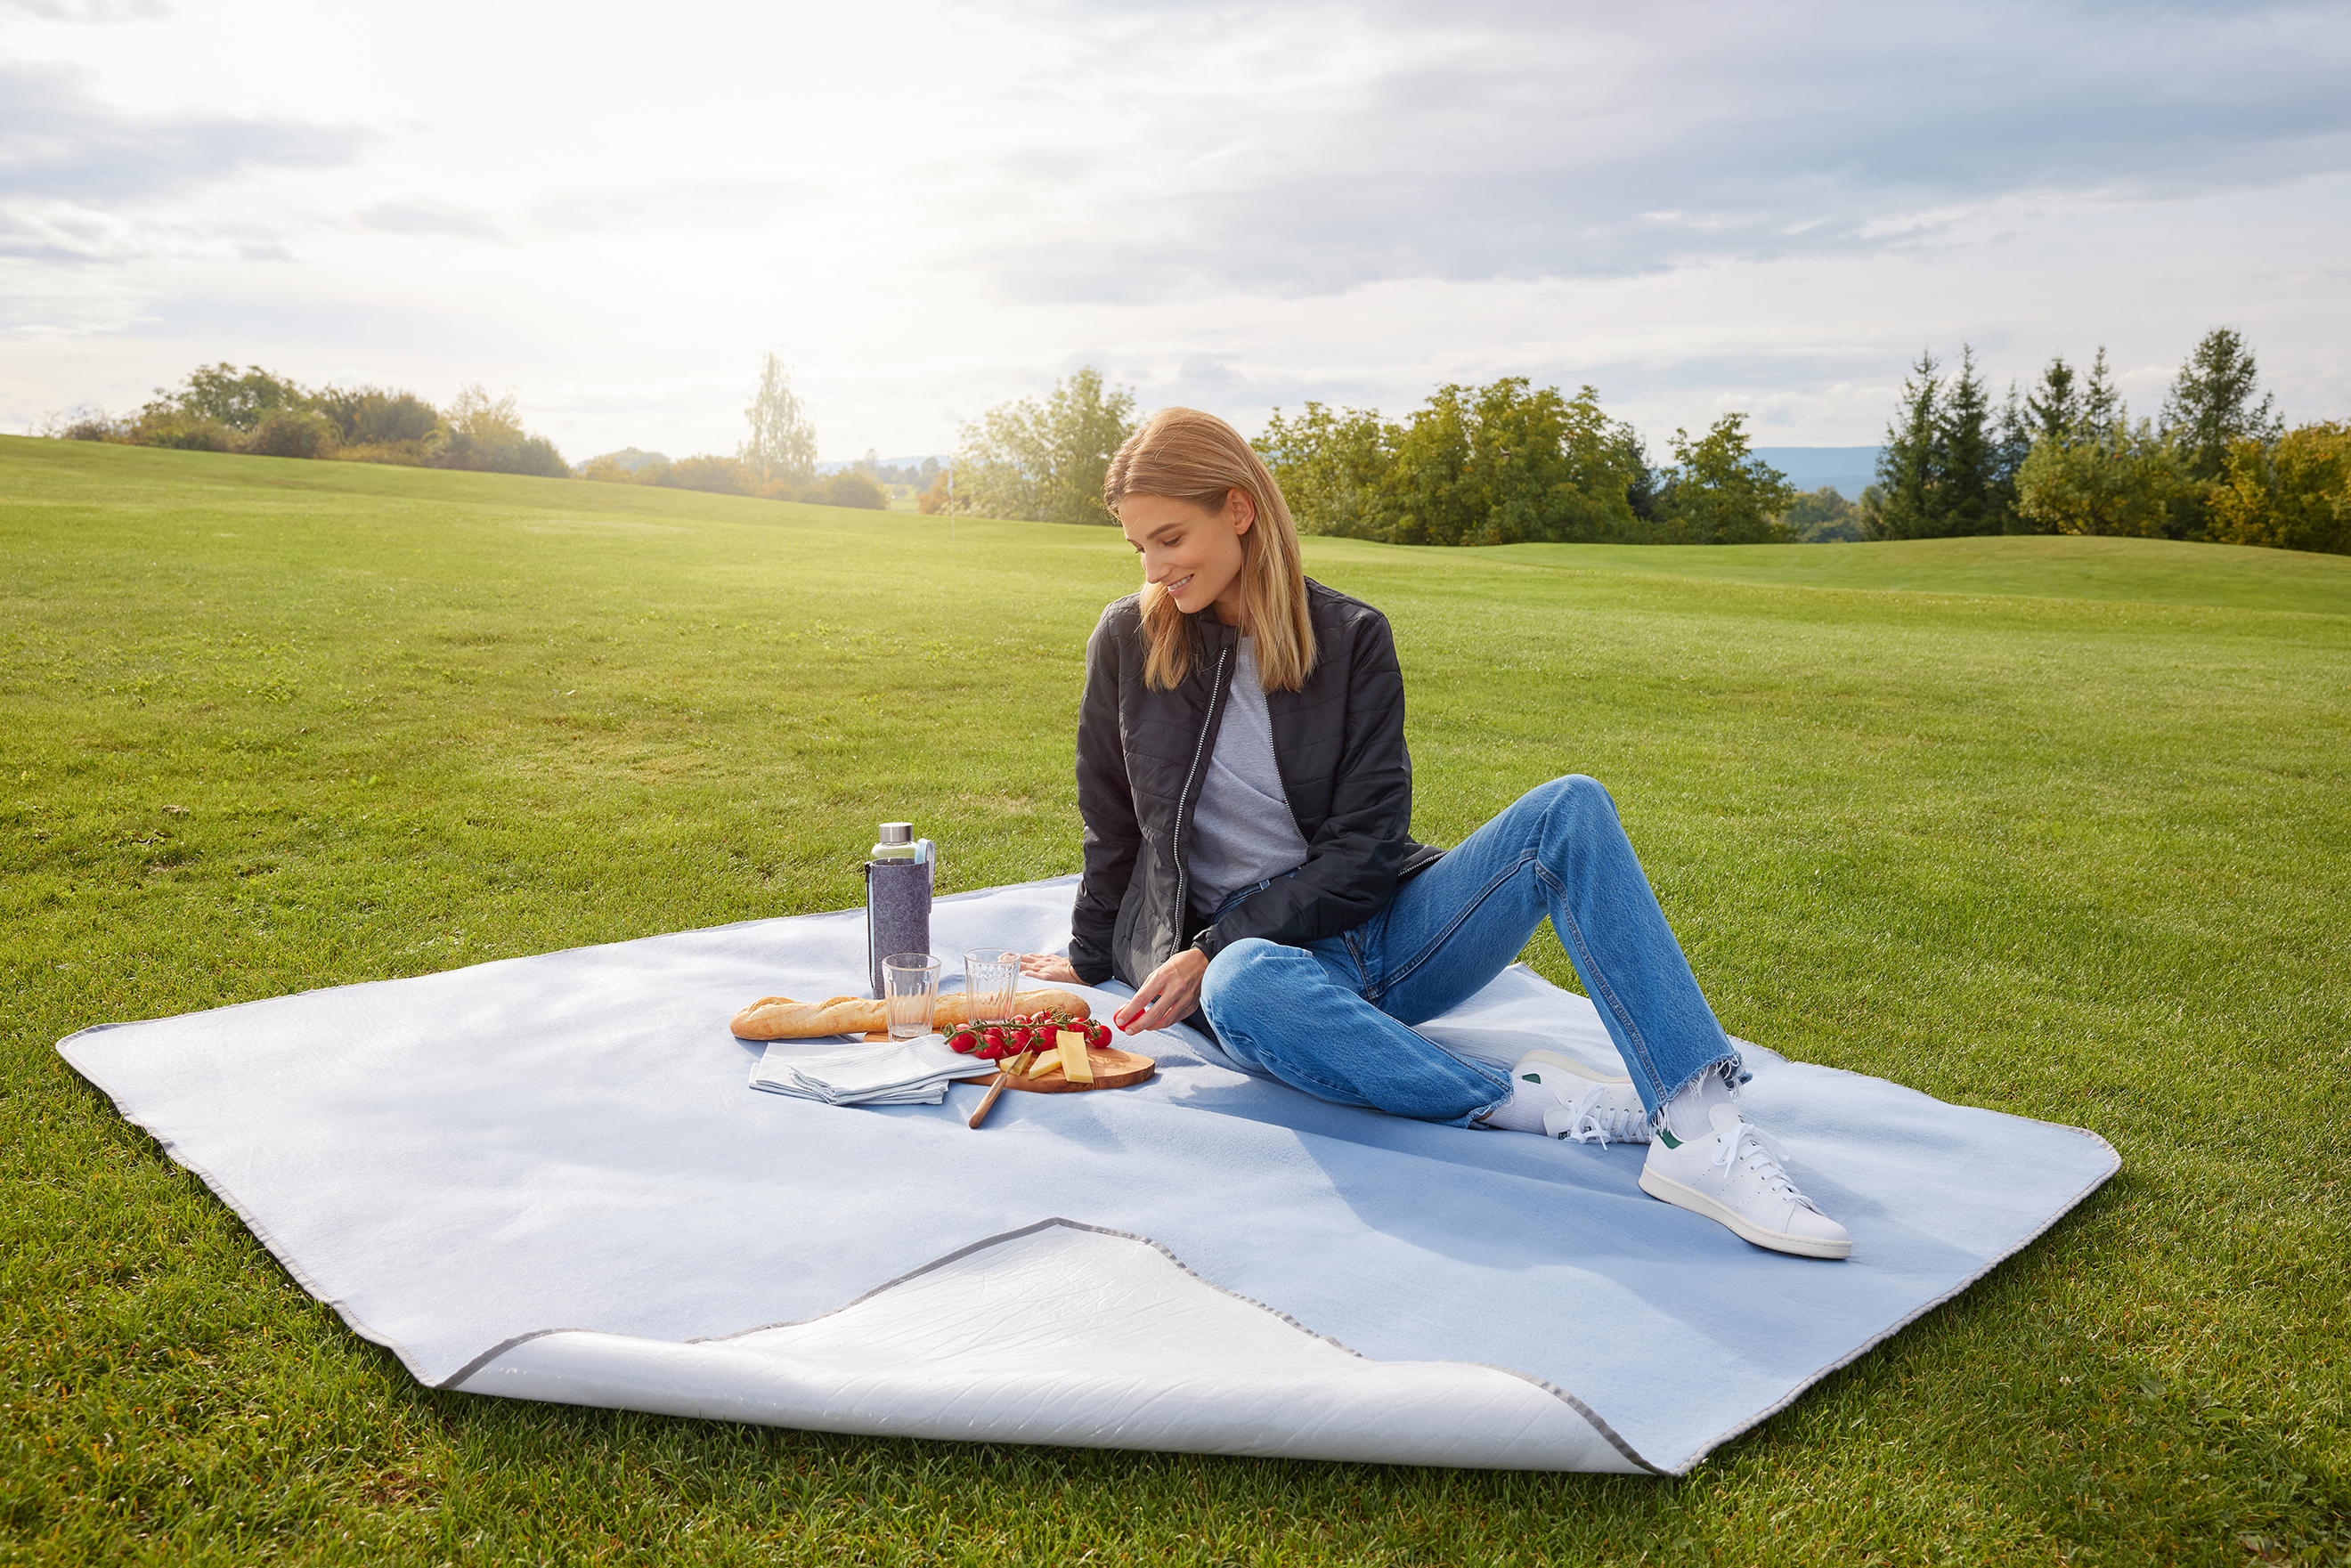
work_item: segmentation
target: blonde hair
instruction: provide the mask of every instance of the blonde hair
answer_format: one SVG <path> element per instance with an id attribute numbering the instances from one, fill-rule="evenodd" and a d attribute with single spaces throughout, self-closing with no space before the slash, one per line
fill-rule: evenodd
<path id="1" fill-rule="evenodd" d="M 1298 533 L 1278 484 L 1258 454 L 1229 424 L 1214 415 L 1184 407 L 1156 411 L 1123 444 L 1109 465 L 1103 484 L 1103 503 L 1114 512 L 1128 496 L 1145 495 L 1181 500 L 1213 514 L 1222 511 L 1234 489 L 1247 494 L 1255 505 L 1255 522 L 1241 537 L 1243 629 L 1255 639 L 1255 655 L 1263 690 L 1299 690 L 1314 664 L 1316 648 L 1309 614 Z M 1188 670 L 1192 644 L 1186 615 L 1159 586 L 1146 584 L 1141 595 L 1142 622 L 1148 645 L 1145 685 L 1168 690 L 1181 683 Z"/>

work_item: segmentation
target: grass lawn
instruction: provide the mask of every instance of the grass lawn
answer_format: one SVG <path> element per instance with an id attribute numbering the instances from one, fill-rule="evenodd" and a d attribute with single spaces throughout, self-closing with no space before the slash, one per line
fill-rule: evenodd
<path id="1" fill-rule="evenodd" d="M 835 511 L 644 488 L 0 439 L 0 1563 L 1293 1563 L 2351 1562 L 2350 1314 L 2351 560 L 2212 547 L 2053 538 L 1730 549 L 1422 549 L 1314 541 L 1308 570 L 1390 612 L 1407 671 L 1421 837 L 1452 842 L 1529 785 L 1573 770 L 1607 781 L 1726 1025 L 1794 1056 L 1891 1078 L 1946 1099 L 2093 1127 L 2123 1152 L 2124 1173 L 2023 1255 L 1677 1482 L 872 1440 L 497 1401 L 425 1390 L 294 1284 L 231 1214 L 61 1063 L 53 1041 L 82 1026 L 757 916 L 851 906 L 875 821 L 904 817 L 943 841 L 950 890 L 1075 870 L 1071 744 L 1083 636 L 1135 571 L 1113 531 Z M 1547 932 L 1531 959 L 1573 983 Z"/>

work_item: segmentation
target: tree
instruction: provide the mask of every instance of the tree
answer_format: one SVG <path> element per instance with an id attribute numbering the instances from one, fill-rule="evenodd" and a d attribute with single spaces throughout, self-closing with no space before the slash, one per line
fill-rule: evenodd
<path id="1" fill-rule="evenodd" d="M 765 355 L 758 391 L 746 413 L 750 433 L 738 453 L 743 465 L 762 480 L 802 488 L 815 484 L 818 446 L 815 428 L 804 402 L 791 388 L 789 373 L 772 352 Z"/>
<path id="2" fill-rule="evenodd" d="M 2232 444 L 2247 438 L 2266 444 L 2277 440 L 2283 428 L 2267 393 L 2254 403 L 2258 375 L 2254 356 L 2235 329 L 2222 326 L 2208 331 L 2181 368 L 2161 411 L 2159 428 L 2178 440 L 2189 478 L 2217 481 L 2228 466 Z"/>
<path id="3" fill-rule="evenodd" d="M 1296 525 L 1306 533 L 1388 540 L 1393 530 L 1383 494 L 1402 429 L 1381 419 L 1376 411 L 1330 407 L 1310 401 L 1300 416 L 1287 417 L 1277 408 L 1269 419 L 1263 434 L 1253 443 L 1279 483 Z"/>
<path id="4" fill-rule="evenodd" d="M 1134 428 L 1135 398 L 1130 389 L 1106 386 L 1101 371 L 1086 366 L 1058 383 L 1043 404 L 1025 398 L 1002 403 L 960 428 L 955 482 L 956 509 L 979 515 L 1072 523 L 1112 524 L 1115 521 L 1102 503 L 1102 487 L 1111 458 Z"/>
<path id="5" fill-rule="evenodd" d="M 1970 345 L 1964 345 L 1959 372 L 1945 380 L 1931 351 L 1924 351 L 1903 387 L 1901 408 L 1889 424 L 1878 470 L 1880 504 L 1866 513 L 1872 538 L 1932 538 L 1999 533 L 2011 527 L 2015 474 L 2031 443 L 2013 389 L 1997 420 Z"/>
<path id="6" fill-rule="evenodd" d="M 2033 437 L 2032 423 L 2015 383 L 2011 381 L 2001 408 L 1994 448 L 1994 482 L 1991 492 L 1997 527 L 1984 531 L 2014 534 L 2035 532 L 2039 526 L 2023 517 L 2019 504 L 2017 484 L 2022 464 L 2029 455 Z"/>
<path id="7" fill-rule="evenodd" d="M 2283 434 L 2270 446 L 2250 434 L 2231 442 L 2222 480 L 2210 493 L 2210 538 L 2222 543 L 2351 554 L 2351 423 L 2326 422 L 2306 424 Z"/>
<path id="8" fill-rule="evenodd" d="M 2040 386 L 2027 397 L 2025 404 L 2033 438 L 2061 437 L 2079 422 L 2082 416 L 2082 398 L 2076 385 L 2077 374 L 2062 355 L 2053 356 L 2044 370 Z"/>
<path id="9" fill-rule="evenodd" d="M 1942 467 L 1935 490 L 1934 511 L 1938 536 L 1977 535 L 2001 532 L 2001 480 L 1999 444 L 1991 425 L 1991 411 L 1985 384 L 1974 364 L 1971 347 L 1963 343 L 1961 367 L 1950 382 L 1943 403 L 1940 435 Z"/>
<path id="10" fill-rule="evenodd" d="M 480 383 L 466 383 L 450 405 L 446 414 L 447 440 L 433 459 L 434 466 L 557 477 L 569 476 L 570 470 L 550 440 L 525 432 L 513 392 L 494 399 Z"/>
<path id="11" fill-rule="evenodd" d="M 1705 436 L 1693 443 L 1685 430 L 1677 429 L 1671 445 L 1676 463 L 1670 481 L 1673 513 L 1683 538 L 1696 544 L 1793 543 L 1800 538 L 1795 529 L 1780 521 L 1794 503 L 1798 493 L 1781 473 L 1751 455 L 1744 426 L 1745 413 L 1733 413 L 1717 421 Z"/>
<path id="12" fill-rule="evenodd" d="M 1460 545 L 1625 539 L 1637 526 L 1627 496 L 1635 476 L 1625 470 L 1621 433 L 1601 410 L 1595 389 L 1586 385 L 1571 400 L 1553 388 L 1532 390 L 1527 378 L 1504 378 L 1482 388 L 1441 386 L 1399 434 L 1383 490 L 1388 536 L 1397 542 Z"/>
<path id="13" fill-rule="evenodd" d="M 192 371 L 178 392 L 155 388 L 157 402 L 148 404 L 148 412 L 176 414 L 189 420 L 216 423 L 245 433 L 254 430 L 269 412 L 310 407 L 312 396 L 293 382 L 249 364 L 241 375 L 234 365 L 225 361 Z"/>
<path id="14" fill-rule="evenodd" d="M 1877 469 L 1879 502 L 1867 515 L 1871 538 L 1876 539 L 1928 537 L 1936 530 L 1935 491 L 1943 465 L 1939 367 L 1931 351 L 1925 350 L 1902 388 L 1900 410 L 1888 426 Z"/>
<path id="15" fill-rule="evenodd" d="M 2113 383 L 2103 344 L 2096 350 L 2090 374 L 2083 393 L 2079 416 L 2067 434 L 2069 438 L 2076 434 L 2093 440 L 2103 439 L 2126 424 L 2127 412 L 2124 400 Z"/>
<path id="16" fill-rule="evenodd" d="M 1855 542 L 1865 538 L 1860 508 L 1845 499 L 1834 486 L 1826 486 L 1799 495 L 1779 521 L 1804 543 Z"/>
<path id="17" fill-rule="evenodd" d="M 2035 443 L 2018 476 L 2021 507 L 2028 516 L 2065 534 L 2113 537 L 2165 538 L 2172 508 L 2189 485 L 2177 447 L 2143 418 L 2135 428 L 2120 418 L 2095 436 L 2078 425 L 2072 438 L 2045 438 Z"/>
<path id="18" fill-rule="evenodd" d="M 339 437 L 343 443 L 388 445 L 426 442 L 441 425 L 440 414 L 431 404 L 413 393 L 371 386 L 348 389 L 330 387 L 315 395 L 316 406 L 336 424 Z"/>

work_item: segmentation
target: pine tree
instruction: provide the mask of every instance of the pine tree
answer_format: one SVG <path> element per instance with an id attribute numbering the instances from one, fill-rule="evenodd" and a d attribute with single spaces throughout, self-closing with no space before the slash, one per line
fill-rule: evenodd
<path id="1" fill-rule="evenodd" d="M 2113 382 L 2103 344 L 2097 349 L 2074 422 L 2066 439 L 2096 441 L 2105 439 L 2127 427 L 2127 407 Z"/>
<path id="2" fill-rule="evenodd" d="M 2076 388 L 2077 374 L 2062 355 L 2054 356 L 2043 371 L 2040 387 L 2025 400 L 2025 408 L 2029 414 L 2032 436 L 2064 440 L 2082 415 L 2081 397 Z"/>
<path id="3" fill-rule="evenodd" d="M 2036 526 L 2023 517 L 2019 505 L 2018 476 L 2033 443 L 2033 423 L 2027 412 L 2029 404 L 2011 380 L 2002 406 L 1995 448 L 1997 476 L 1994 493 L 1998 533 L 2017 534 L 2036 532 Z"/>
<path id="4" fill-rule="evenodd" d="M 2200 480 L 2218 480 L 2227 466 L 2229 444 L 2248 438 L 2273 444 L 2282 429 L 2282 421 L 2273 413 L 2273 398 L 2264 393 L 2256 406 L 2252 401 L 2259 378 L 2254 356 L 2235 329 L 2222 326 L 2207 332 L 2181 369 L 2160 413 L 2159 427 L 2180 443 L 2190 477 Z"/>
<path id="5" fill-rule="evenodd" d="M 1944 400 L 1938 426 L 1943 469 L 1932 493 L 1931 531 L 1935 538 L 1999 532 L 2001 522 L 1996 495 L 2001 477 L 1987 389 L 1974 363 L 1971 346 L 1963 344 L 1961 367 L 1950 382 Z"/>
<path id="6" fill-rule="evenodd" d="M 1879 499 L 1864 522 L 1865 530 L 1873 539 L 1929 537 L 1935 515 L 1935 490 L 1943 465 L 1939 368 L 1930 350 L 1922 350 L 1921 358 L 1903 385 L 1901 409 L 1888 426 L 1877 469 Z"/>

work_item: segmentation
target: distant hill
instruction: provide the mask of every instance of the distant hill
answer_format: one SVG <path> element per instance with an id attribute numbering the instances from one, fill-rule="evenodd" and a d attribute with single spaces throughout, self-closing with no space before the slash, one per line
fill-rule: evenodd
<path id="1" fill-rule="evenodd" d="M 671 460 L 664 454 L 643 450 L 631 446 L 588 460 L 591 463 L 609 461 L 623 471 L 633 472 L 643 467 L 668 465 Z"/>
<path id="2" fill-rule="evenodd" d="M 1801 490 L 1813 490 L 1825 486 L 1833 487 L 1847 500 L 1857 500 L 1863 489 L 1874 482 L 1882 447 L 1873 446 L 1844 447 L 1752 447 L 1753 455 L 1782 472 Z"/>

